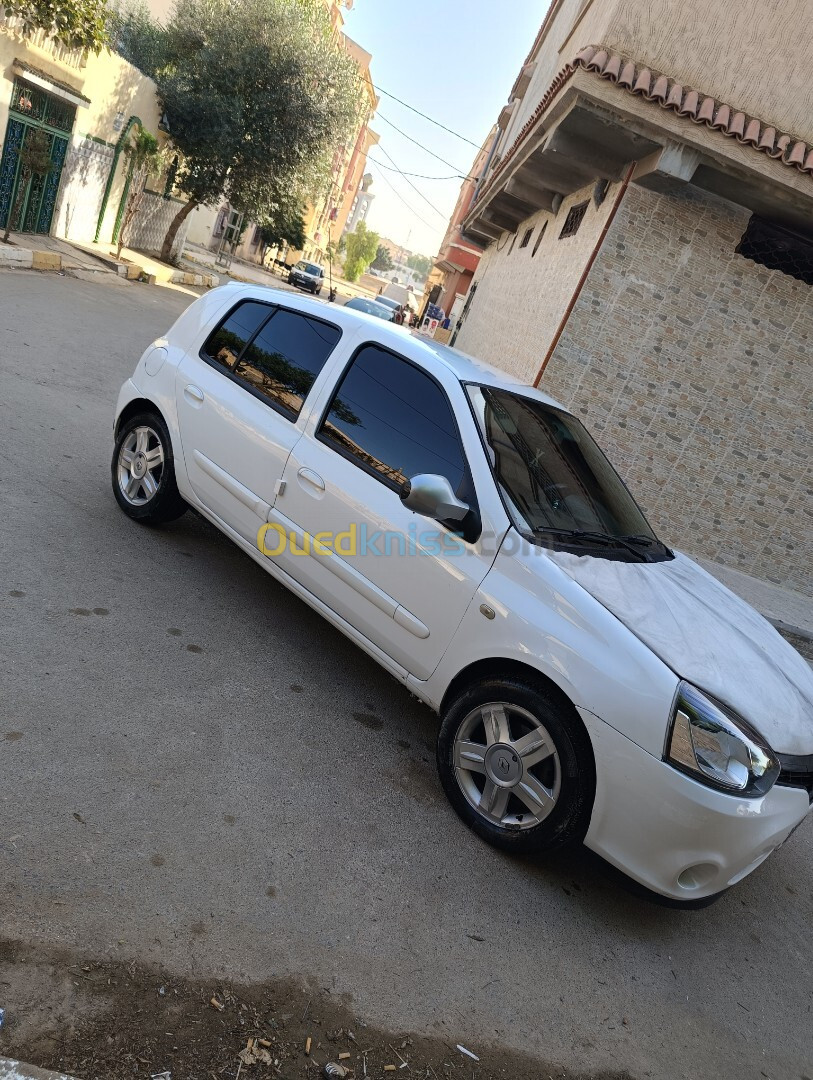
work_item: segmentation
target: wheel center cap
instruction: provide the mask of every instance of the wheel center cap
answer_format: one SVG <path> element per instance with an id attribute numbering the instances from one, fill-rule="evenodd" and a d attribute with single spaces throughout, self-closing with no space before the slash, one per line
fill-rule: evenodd
<path id="1" fill-rule="evenodd" d="M 484 762 L 487 776 L 495 785 L 503 787 L 511 787 L 515 785 L 522 775 L 522 766 L 520 758 L 514 749 L 506 744 L 496 743 L 487 750 Z"/>
<path id="2" fill-rule="evenodd" d="M 131 470 L 132 474 L 137 478 L 143 477 L 146 471 L 146 458 L 142 452 L 138 452 L 135 456 L 132 463 Z"/>

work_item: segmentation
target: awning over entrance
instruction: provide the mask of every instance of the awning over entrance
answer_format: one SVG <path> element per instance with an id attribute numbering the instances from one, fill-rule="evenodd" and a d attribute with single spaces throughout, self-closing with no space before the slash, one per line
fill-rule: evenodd
<path id="1" fill-rule="evenodd" d="M 445 259 L 436 261 L 433 265 L 439 270 L 448 273 L 461 273 L 465 271 L 465 267 Z"/>
<path id="2" fill-rule="evenodd" d="M 13 64 L 14 72 L 31 84 L 37 86 L 51 94 L 77 107 L 87 108 L 90 104 L 90 99 L 85 96 L 68 84 L 56 79 L 45 72 L 15 57 Z"/>

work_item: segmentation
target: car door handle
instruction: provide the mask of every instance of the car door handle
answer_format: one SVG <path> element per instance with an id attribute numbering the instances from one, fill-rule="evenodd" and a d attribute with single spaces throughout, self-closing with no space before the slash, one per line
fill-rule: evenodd
<path id="1" fill-rule="evenodd" d="M 297 474 L 299 479 L 309 485 L 321 492 L 325 492 L 325 483 L 322 477 L 313 470 L 306 467 L 301 467 Z"/>
<path id="2" fill-rule="evenodd" d="M 184 388 L 184 395 L 190 403 L 197 405 L 201 404 L 205 399 L 204 393 L 197 386 L 190 384 Z"/>

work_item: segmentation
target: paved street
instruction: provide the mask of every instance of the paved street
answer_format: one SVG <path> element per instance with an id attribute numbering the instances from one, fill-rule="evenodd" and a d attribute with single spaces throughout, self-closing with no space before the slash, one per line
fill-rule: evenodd
<path id="1" fill-rule="evenodd" d="M 472 1047 L 496 1043 L 572 1069 L 635 1077 L 798 1080 L 813 1073 L 812 827 L 809 820 L 767 864 L 708 910 L 678 911 L 656 906 L 630 892 L 586 851 L 540 863 L 513 860 L 486 847 L 458 821 L 441 792 L 433 761 L 435 718 L 372 662 L 207 524 L 191 513 L 165 529 L 142 529 L 119 512 L 110 490 L 111 427 L 117 390 L 150 340 L 167 328 L 192 297 L 178 291 L 9 271 L 0 273 L 0 800 L 0 935 L 8 941 L 60 947 L 76 964 L 91 956 L 160 963 L 182 976 L 267 980 L 288 975 L 308 977 L 346 997 L 359 1016 L 393 1031 L 431 1032 Z M 0 1006 L 12 1011 L 11 989 L 0 974 Z"/>

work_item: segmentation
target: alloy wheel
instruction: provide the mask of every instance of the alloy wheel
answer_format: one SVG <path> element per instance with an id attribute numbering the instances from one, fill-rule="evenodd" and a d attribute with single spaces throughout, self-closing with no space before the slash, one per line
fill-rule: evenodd
<path id="1" fill-rule="evenodd" d="M 165 461 L 164 448 L 158 435 L 154 429 L 145 425 L 133 428 L 123 441 L 119 452 L 117 472 L 119 488 L 124 499 L 133 506 L 143 506 L 153 498 L 158 491 Z"/>
<path id="2" fill-rule="evenodd" d="M 556 747 L 544 724 L 529 711 L 507 702 L 493 702 L 479 706 L 467 715 L 458 729 L 453 746 L 453 763 L 456 780 L 468 803 L 489 822 L 509 831 L 525 830 L 539 825 L 554 810 L 561 788 L 561 765 Z"/>

